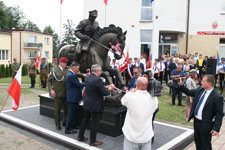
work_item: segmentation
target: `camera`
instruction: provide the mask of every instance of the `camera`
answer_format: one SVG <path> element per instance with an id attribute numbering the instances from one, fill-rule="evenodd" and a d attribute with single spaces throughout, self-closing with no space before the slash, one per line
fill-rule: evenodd
<path id="1" fill-rule="evenodd" d="M 178 83 L 180 82 L 180 78 L 174 78 L 173 80 Z"/>
<path id="2" fill-rule="evenodd" d="M 161 96 L 161 92 L 162 88 L 161 82 L 153 78 L 151 79 L 149 79 L 148 91 L 153 97 L 157 96 L 155 97 Z"/>

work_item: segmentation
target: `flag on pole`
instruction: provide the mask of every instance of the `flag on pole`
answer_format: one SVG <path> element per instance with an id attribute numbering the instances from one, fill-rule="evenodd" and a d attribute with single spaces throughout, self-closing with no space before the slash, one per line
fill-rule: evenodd
<path id="1" fill-rule="evenodd" d="M 8 92 L 11 96 L 13 98 L 12 105 L 13 109 L 16 110 L 18 109 L 19 105 L 20 98 L 21 84 L 21 72 L 23 64 L 22 63 L 18 71 L 17 72 L 17 73 L 8 90 Z"/>
<path id="2" fill-rule="evenodd" d="M 127 50 L 127 55 L 123 63 L 117 66 L 119 67 L 116 67 L 121 71 L 119 72 L 123 72 L 128 66 L 129 60 L 129 53 Z"/>
<path id="3" fill-rule="evenodd" d="M 108 0 L 104 0 L 105 5 L 107 6 Z"/>
<path id="4" fill-rule="evenodd" d="M 218 67 L 221 63 L 220 62 L 220 58 L 218 50 L 217 53 L 217 65 Z"/>
<path id="5" fill-rule="evenodd" d="M 146 69 L 152 68 L 151 67 L 151 63 L 150 56 L 151 58 L 150 52 L 148 58 L 148 63 L 146 67 Z"/>
<path id="6" fill-rule="evenodd" d="M 40 48 L 37 54 L 37 60 L 35 65 L 37 70 L 40 70 Z"/>
<path id="7" fill-rule="evenodd" d="M 61 5 L 63 2 L 63 0 L 60 0 Z"/>

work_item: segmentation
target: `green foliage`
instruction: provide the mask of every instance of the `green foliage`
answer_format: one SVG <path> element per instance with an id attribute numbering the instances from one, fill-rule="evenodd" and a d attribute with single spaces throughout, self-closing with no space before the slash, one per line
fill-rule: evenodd
<path id="1" fill-rule="evenodd" d="M 48 63 L 48 72 L 49 74 L 52 66 L 52 63 Z"/>
<path id="2" fill-rule="evenodd" d="M 9 7 L 6 9 L 8 16 L 7 15 L 8 27 L 10 29 L 14 28 L 16 29 L 20 29 L 20 28 L 22 25 L 25 18 L 24 13 L 20 10 L 19 6 L 15 6 L 17 7 Z"/>
<path id="3" fill-rule="evenodd" d="M 4 78 L 5 76 L 5 66 L 6 65 L 2 64 L 0 66 L 0 78 Z"/>
<path id="4" fill-rule="evenodd" d="M 46 26 L 43 31 L 43 33 L 48 34 L 54 35 L 52 34 L 55 32 L 52 28 L 51 26 Z"/>
<path id="5" fill-rule="evenodd" d="M 29 20 L 28 20 L 24 23 L 23 23 L 21 28 L 24 30 L 34 31 L 41 32 L 41 31 L 37 25 L 31 21 Z"/>
<path id="6" fill-rule="evenodd" d="M 8 28 L 7 27 L 7 15 L 6 8 L 5 4 L 1 1 L 0 2 L 0 29 Z"/>
<path id="7" fill-rule="evenodd" d="M 5 68 L 5 77 L 10 77 L 9 69 L 8 64 Z"/>
<path id="8" fill-rule="evenodd" d="M 64 34 L 63 38 L 62 43 L 71 44 L 73 44 L 75 42 L 76 38 L 74 33 L 75 31 L 75 25 L 72 20 L 67 20 L 67 23 L 62 25 L 64 26 L 63 27 L 65 31 Z"/>
<path id="9" fill-rule="evenodd" d="M 25 63 L 22 67 L 22 76 L 28 75 L 28 69 L 26 68 L 28 68 L 26 64 Z"/>
<path id="10" fill-rule="evenodd" d="M 9 64 L 9 75 L 11 78 L 12 74 L 12 64 Z"/>

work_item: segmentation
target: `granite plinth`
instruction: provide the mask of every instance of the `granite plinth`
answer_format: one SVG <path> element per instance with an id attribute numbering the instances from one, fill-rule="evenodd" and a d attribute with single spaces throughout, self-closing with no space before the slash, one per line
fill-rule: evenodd
<path id="1" fill-rule="evenodd" d="M 98 132 L 114 137 L 118 136 L 122 134 L 122 128 L 124 121 L 126 113 L 126 108 L 121 106 L 116 108 L 105 107 L 104 111 L 102 112 L 102 116 L 99 124 L 99 128 Z M 49 117 L 54 118 L 54 99 L 49 96 L 49 94 L 41 94 L 43 95 L 39 95 L 40 99 L 40 113 L 41 115 Z M 81 105 L 81 107 L 80 118 L 78 122 L 80 123 L 82 119 L 83 113 L 83 109 Z M 63 110 L 62 109 L 60 115 L 62 118 L 63 114 Z"/>

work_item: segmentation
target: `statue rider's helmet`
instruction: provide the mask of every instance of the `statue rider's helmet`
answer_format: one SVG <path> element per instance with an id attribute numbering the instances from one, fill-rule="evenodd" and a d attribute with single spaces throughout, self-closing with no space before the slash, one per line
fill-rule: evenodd
<path id="1" fill-rule="evenodd" d="M 98 15 L 98 11 L 96 10 L 91 10 L 93 11 L 89 11 L 89 20 L 93 22 L 94 22 Z"/>

